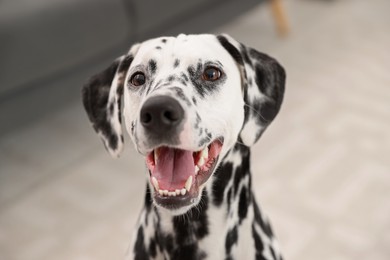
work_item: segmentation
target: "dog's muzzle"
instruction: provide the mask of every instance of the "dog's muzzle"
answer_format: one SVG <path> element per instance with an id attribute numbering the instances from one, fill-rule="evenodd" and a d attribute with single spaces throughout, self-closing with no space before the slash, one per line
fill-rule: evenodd
<path id="1" fill-rule="evenodd" d="M 215 168 L 222 146 L 222 139 L 211 141 L 199 150 L 195 151 L 180 149 L 179 135 L 183 129 L 183 125 L 185 120 L 185 112 L 179 102 L 175 99 L 169 96 L 160 96 L 151 97 L 145 101 L 140 112 L 140 122 L 143 128 L 148 146 L 154 149 L 146 155 L 146 163 L 149 170 L 151 184 L 154 188 L 154 199 L 157 204 L 168 209 L 178 209 L 182 207 L 191 205 L 195 203 L 200 193 L 201 188 L 209 178 Z"/>

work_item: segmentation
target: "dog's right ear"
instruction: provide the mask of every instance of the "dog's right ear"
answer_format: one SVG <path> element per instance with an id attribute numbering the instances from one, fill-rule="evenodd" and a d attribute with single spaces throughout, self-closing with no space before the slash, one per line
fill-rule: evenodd
<path id="1" fill-rule="evenodd" d="M 124 55 L 115 60 L 110 66 L 101 72 L 91 77 L 89 81 L 83 86 L 82 95 L 83 104 L 94 129 L 100 136 L 107 151 L 114 157 L 119 157 L 119 156 L 123 149 L 124 138 L 122 134 L 121 115 L 121 101 L 123 93 L 124 82 L 126 77 L 127 72 L 134 58 L 135 53 L 139 46 L 138 44 L 133 46 L 127 55 Z"/>

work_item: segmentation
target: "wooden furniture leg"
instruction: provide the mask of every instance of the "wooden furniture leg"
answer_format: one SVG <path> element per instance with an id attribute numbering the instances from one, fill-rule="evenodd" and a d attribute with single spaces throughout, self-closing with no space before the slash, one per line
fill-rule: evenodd
<path id="1" fill-rule="evenodd" d="M 289 26 L 286 15 L 285 9 L 283 5 L 283 0 L 271 0 L 271 7 L 275 22 L 276 22 L 276 25 L 278 33 L 282 36 L 286 36 L 288 34 L 289 30 Z"/>

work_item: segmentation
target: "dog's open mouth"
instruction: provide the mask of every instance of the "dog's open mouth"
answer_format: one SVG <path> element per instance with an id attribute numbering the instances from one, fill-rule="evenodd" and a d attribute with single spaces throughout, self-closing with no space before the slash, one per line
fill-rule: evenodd
<path id="1" fill-rule="evenodd" d="M 219 140 L 215 140 L 209 145 L 200 151 L 190 151 L 177 149 L 164 146 L 155 149 L 146 156 L 146 163 L 150 173 L 150 181 L 155 190 L 154 197 L 157 204 L 170 209 L 175 209 L 192 204 L 199 193 L 199 189 L 208 179 L 211 175 L 214 169 L 221 151 L 223 142 Z"/>

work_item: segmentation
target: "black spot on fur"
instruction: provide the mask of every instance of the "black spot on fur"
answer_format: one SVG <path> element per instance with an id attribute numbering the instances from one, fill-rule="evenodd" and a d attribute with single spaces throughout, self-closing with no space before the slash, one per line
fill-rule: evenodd
<path id="1" fill-rule="evenodd" d="M 263 92 L 264 94 L 268 92 L 267 88 L 272 87 L 270 86 L 269 77 L 265 74 L 268 73 L 259 67 L 261 66 L 255 66 L 255 80 L 256 84 L 262 94 Z"/>
<path id="2" fill-rule="evenodd" d="M 174 251 L 173 255 L 172 260 L 181 260 L 185 259 L 192 260 L 197 260 L 199 259 L 198 254 L 197 255 L 198 250 L 197 246 L 195 244 L 192 244 L 188 245 L 181 246 L 180 249 Z"/>
<path id="3" fill-rule="evenodd" d="M 150 210 L 152 206 L 153 201 L 151 195 L 151 191 L 148 184 L 146 184 L 145 200 L 145 206 L 147 210 L 147 211 L 151 211 Z"/>
<path id="4" fill-rule="evenodd" d="M 134 134 L 135 126 L 135 121 L 132 121 L 131 124 L 131 133 Z"/>
<path id="5" fill-rule="evenodd" d="M 236 144 L 234 148 L 236 150 L 240 151 L 242 160 L 240 165 L 235 169 L 234 176 L 233 186 L 234 196 L 236 196 L 238 192 L 238 188 L 241 181 L 246 175 L 250 174 L 250 151 L 248 147 L 238 144 Z"/>
<path id="6" fill-rule="evenodd" d="M 189 80 L 186 74 L 185 73 L 181 73 L 181 77 L 182 77 L 184 81 L 188 82 Z"/>
<path id="7" fill-rule="evenodd" d="M 203 137 L 198 143 L 198 146 L 201 147 L 202 147 L 211 141 L 211 140 L 210 138 L 206 136 L 207 137 Z"/>
<path id="8" fill-rule="evenodd" d="M 109 106 L 109 112 L 111 116 L 113 115 L 114 111 L 114 104 L 112 101 Z"/>
<path id="9" fill-rule="evenodd" d="M 252 227 L 252 238 L 253 236 L 256 251 L 255 258 L 257 260 L 266 260 L 263 255 L 264 245 L 261 239 L 259 234 L 257 232 L 255 228 L 255 224 L 253 222 Z"/>
<path id="10" fill-rule="evenodd" d="M 237 225 L 235 225 L 233 229 L 229 230 L 226 237 L 225 244 L 226 255 L 229 256 L 231 252 L 231 250 L 234 244 L 236 244 L 238 240 L 238 234 Z"/>
<path id="11" fill-rule="evenodd" d="M 241 54 L 245 63 L 251 67 L 253 67 L 253 64 L 251 59 L 250 58 L 246 49 L 248 49 L 242 44 L 240 44 L 240 48 Z"/>
<path id="12" fill-rule="evenodd" d="M 162 41 L 161 39 L 162 43 L 166 43 L 167 41 L 167 39 L 162 39 Z"/>
<path id="13" fill-rule="evenodd" d="M 157 69 L 157 65 L 155 60 L 151 59 L 150 61 L 149 59 L 148 66 L 150 71 L 153 76 L 155 74 Z"/>
<path id="14" fill-rule="evenodd" d="M 199 240 L 205 237 L 208 233 L 208 220 L 207 216 L 208 202 L 208 198 L 206 190 L 203 190 L 201 200 L 198 204 L 202 205 L 198 208 L 192 208 L 186 215 L 186 217 L 181 216 L 177 216 L 173 217 L 173 224 L 176 235 L 176 241 L 178 244 L 183 243 L 183 241 L 190 243 L 194 243 Z M 189 222 L 192 225 L 188 225 Z"/>
<path id="15" fill-rule="evenodd" d="M 253 83 L 253 78 L 249 78 L 248 81 L 248 85 L 252 85 Z"/>
<path id="16" fill-rule="evenodd" d="M 259 116 L 258 114 L 254 115 L 257 118 L 258 122 L 261 122 L 265 124 L 269 124 L 276 116 L 278 112 L 278 108 L 276 107 L 274 102 L 270 101 L 266 101 L 262 103 L 261 102 L 260 108 L 257 112 L 261 115 Z"/>
<path id="17" fill-rule="evenodd" d="M 227 193 L 227 210 L 229 213 L 231 206 L 231 201 L 232 197 L 231 199 L 232 193 L 232 189 L 230 188 Z"/>
<path id="18" fill-rule="evenodd" d="M 168 75 L 167 81 L 169 82 L 173 82 L 176 78 L 176 76 L 174 75 L 170 75 L 169 77 Z"/>
<path id="19" fill-rule="evenodd" d="M 187 86 L 187 82 L 182 79 L 179 81 L 185 86 Z"/>
<path id="20" fill-rule="evenodd" d="M 144 240 L 144 231 L 142 226 L 140 226 L 138 230 L 137 235 L 136 242 L 134 248 L 135 260 L 148 260 L 149 258 L 149 256 L 146 250 Z"/>
<path id="21" fill-rule="evenodd" d="M 163 48 L 160 46 L 156 46 L 157 51 L 158 50 L 161 50 Z"/>
<path id="22" fill-rule="evenodd" d="M 192 100 L 195 106 L 196 104 L 197 106 L 197 101 L 195 97 L 193 95 Z"/>
<path id="23" fill-rule="evenodd" d="M 118 146 L 118 136 L 112 133 L 113 134 L 110 134 L 108 139 L 109 141 L 109 145 L 111 149 L 116 150 Z"/>
<path id="24" fill-rule="evenodd" d="M 271 245 L 269 248 L 272 256 L 274 258 L 272 259 L 277 259 L 274 249 Z"/>
<path id="25" fill-rule="evenodd" d="M 217 36 L 217 37 L 220 43 L 228 52 L 238 64 L 243 65 L 244 65 L 243 59 L 239 50 L 229 42 L 227 38 L 221 35 Z"/>
<path id="26" fill-rule="evenodd" d="M 151 256 L 152 257 L 156 257 L 157 253 L 156 246 L 156 241 L 152 238 L 150 241 L 149 248 L 149 252 Z"/>
<path id="27" fill-rule="evenodd" d="M 186 96 L 181 88 L 177 87 L 173 87 L 175 88 L 172 88 L 175 92 L 179 99 L 180 99 L 185 102 L 187 106 L 191 106 L 192 105 L 190 101 Z"/>
<path id="28" fill-rule="evenodd" d="M 207 136 L 211 141 L 212 137 L 212 134 L 209 132 L 208 131 L 207 127 L 205 130 Z"/>
<path id="29" fill-rule="evenodd" d="M 122 124 L 122 107 L 121 107 L 123 91 L 124 87 L 124 80 L 127 71 L 126 69 L 126 72 L 122 73 L 121 74 L 121 79 L 119 80 L 119 84 L 121 84 L 121 87 L 118 87 L 116 91 L 117 99 L 118 118 L 120 124 Z M 121 139 L 123 143 L 123 135 Z"/>
<path id="30" fill-rule="evenodd" d="M 240 225 L 242 221 L 246 218 L 250 201 L 250 199 L 248 195 L 249 193 L 246 187 L 242 187 L 239 198 L 238 211 L 239 221 Z"/>
<path id="31" fill-rule="evenodd" d="M 246 103 L 246 102 L 244 103 L 248 105 L 245 105 L 244 106 L 244 121 L 243 125 L 244 125 L 249 121 L 250 113 L 252 112 L 249 112 L 253 109 L 252 106 L 251 106 Z M 246 88 L 244 91 L 244 97 L 246 96 L 248 91 L 247 90 Z M 240 136 L 239 138 L 241 138 Z"/>
<path id="32" fill-rule="evenodd" d="M 118 119 L 120 124 L 122 124 L 122 115 L 121 108 L 121 104 L 120 100 L 122 99 L 121 95 L 119 98 L 118 96 L 119 101 L 117 106 L 118 106 Z M 121 139 L 123 142 L 123 137 Z"/>
<path id="33" fill-rule="evenodd" d="M 172 67 L 177 68 L 180 64 L 180 60 L 179 59 L 175 59 L 174 66 Z"/>
<path id="34" fill-rule="evenodd" d="M 257 224 L 259 224 L 264 233 L 269 237 L 273 237 L 273 234 L 272 229 L 268 222 L 263 221 L 263 219 L 261 215 L 260 210 L 255 199 L 252 199 L 254 211 L 254 218 Z"/>
<path id="35" fill-rule="evenodd" d="M 212 138 L 211 132 L 210 134 L 206 128 L 204 130 L 206 136 L 202 137 L 198 143 L 198 146 L 202 147 L 211 142 Z M 203 132 L 203 127 L 200 131 L 200 136 Z"/>
<path id="36" fill-rule="evenodd" d="M 228 163 L 221 164 L 221 166 L 216 170 L 213 185 L 213 202 L 216 206 L 220 206 L 222 204 L 224 192 L 227 185 L 230 180 L 232 175 L 233 167 L 232 163 L 228 162 Z"/>
<path id="37" fill-rule="evenodd" d="M 200 115 L 197 113 L 196 114 L 196 118 L 194 126 L 195 129 L 198 129 L 201 121 Z"/>
<path id="38" fill-rule="evenodd" d="M 119 66 L 118 71 L 118 73 L 123 73 L 125 74 L 130 66 L 134 58 L 133 55 L 128 54 L 128 55 L 124 56 L 126 57 L 124 58 Z"/>
<path id="39" fill-rule="evenodd" d="M 194 224 L 195 234 L 198 240 L 202 239 L 203 238 L 209 233 L 209 229 L 208 226 L 209 226 L 207 214 L 208 204 L 209 204 L 208 199 L 207 191 L 203 190 L 201 199 L 200 204 L 201 210 L 193 208 L 192 211 L 196 211 L 191 213 L 196 217 L 196 221 L 191 223 L 193 223 Z"/>
<path id="40" fill-rule="evenodd" d="M 165 236 L 163 240 L 164 241 L 163 244 L 164 242 L 164 247 L 170 255 L 171 254 L 172 254 L 174 247 L 174 240 L 172 236 L 172 235 L 169 234 Z"/>

